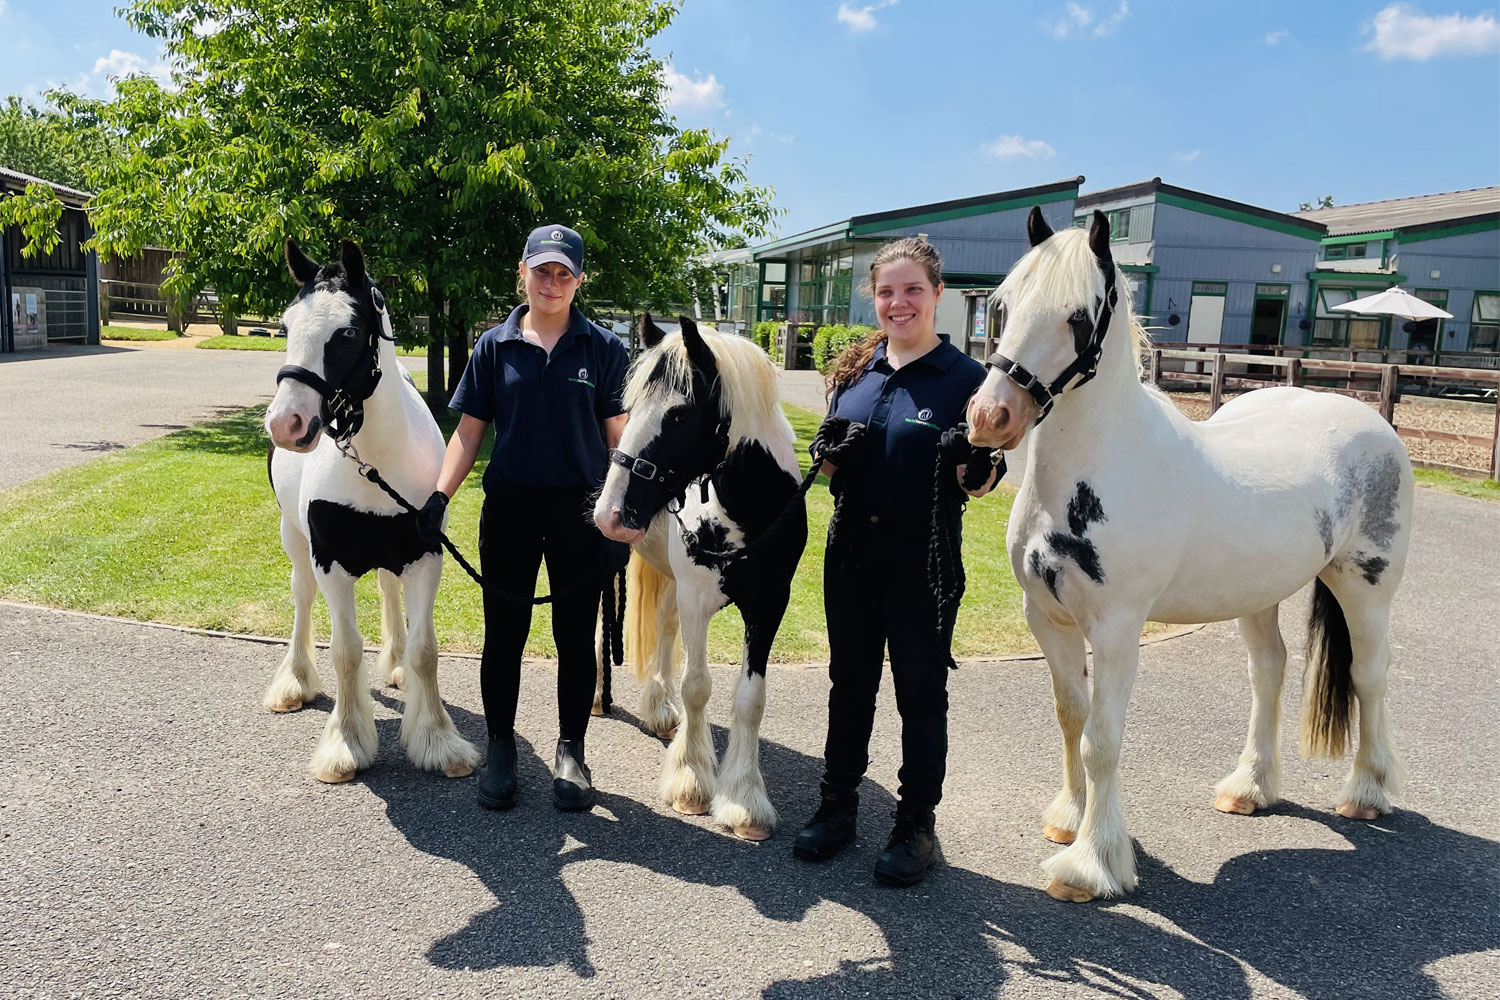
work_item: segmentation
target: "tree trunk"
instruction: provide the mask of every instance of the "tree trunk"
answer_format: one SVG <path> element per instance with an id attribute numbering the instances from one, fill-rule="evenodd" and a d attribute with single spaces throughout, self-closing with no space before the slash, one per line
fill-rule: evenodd
<path id="1" fill-rule="evenodd" d="M 435 409 L 443 407 L 448 398 L 444 390 L 443 376 L 444 370 L 444 352 L 441 340 L 430 336 L 427 346 L 427 394 L 429 405 Z"/>
<path id="2" fill-rule="evenodd" d="M 468 358 L 468 339 L 466 330 L 459 329 L 451 333 L 449 337 L 449 373 L 450 393 L 456 390 L 466 367 Z"/>

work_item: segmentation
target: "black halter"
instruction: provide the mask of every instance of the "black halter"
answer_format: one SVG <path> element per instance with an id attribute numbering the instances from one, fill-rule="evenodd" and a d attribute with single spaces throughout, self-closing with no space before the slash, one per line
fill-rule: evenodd
<path id="1" fill-rule="evenodd" d="M 276 383 L 289 379 L 305 383 L 321 396 L 320 416 L 322 427 L 335 441 L 347 441 L 361 429 L 364 417 L 363 403 L 373 394 L 382 377 L 379 361 L 379 340 L 395 341 L 384 334 L 382 320 L 386 310 L 384 297 L 372 279 L 368 282 L 373 310 L 359 309 L 359 326 L 337 328 L 330 336 L 331 340 L 351 330 L 364 335 L 365 340 L 359 355 L 337 384 L 332 384 L 313 371 L 297 365 L 284 365 L 277 372 Z M 310 283 L 303 288 L 298 298 L 311 294 L 314 286 Z"/>
<path id="2" fill-rule="evenodd" d="M 706 502 L 707 483 L 714 470 L 723 462 L 729 447 L 729 422 L 721 418 L 712 437 L 682 461 L 680 468 L 664 469 L 644 456 L 633 456 L 617 448 L 610 450 L 608 457 L 610 462 L 626 469 L 632 475 L 644 480 L 654 489 L 665 496 L 664 506 L 669 506 L 675 501 L 677 510 L 681 508 L 687 487 L 694 482 L 699 482 L 704 495 L 701 499 Z"/>
<path id="3" fill-rule="evenodd" d="M 1112 319 L 1113 310 L 1118 301 L 1115 283 L 1115 267 L 1113 261 L 1101 261 L 1105 282 L 1105 293 L 1102 299 L 1096 299 L 1098 311 L 1087 344 L 1081 348 L 1077 357 L 1050 383 L 1046 383 L 1022 365 L 997 351 L 987 359 L 986 365 L 1009 377 L 1038 404 L 1040 411 L 1033 426 L 1040 424 L 1050 412 L 1056 397 L 1065 391 L 1083 385 L 1095 377 L 1102 354 L 1104 337 Z"/>

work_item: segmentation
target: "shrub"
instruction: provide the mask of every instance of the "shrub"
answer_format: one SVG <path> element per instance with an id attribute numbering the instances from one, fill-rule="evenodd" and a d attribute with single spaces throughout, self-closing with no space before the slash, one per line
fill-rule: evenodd
<path id="1" fill-rule="evenodd" d="M 778 330 L 782 324 L 776 321 L 762 321 L 754 324 L 752 330 L 752 340 L 765 351 L 776 364 L 781 364 L 783 360 Z"/>
<path id="2" fill-rule="evenodd" d="M 832 367 L 837 358 L 849 347 L 875 332 L 874 326 L 832 324 L 822 326 L 816 331 L 813 342 L 813 355 L 814 363 L 818 371 L 826 375 Z"/>

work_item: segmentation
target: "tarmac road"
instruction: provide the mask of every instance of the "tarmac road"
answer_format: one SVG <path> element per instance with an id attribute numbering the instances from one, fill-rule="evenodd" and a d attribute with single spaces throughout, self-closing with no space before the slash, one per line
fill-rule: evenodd
<path id="1" fill-rule="evenodd" d="M 1042 894 L 1040 816 L 1060 777 L 1058 741 L 1045 667 L 1030 660 L 968 665 L 951 675 L 950 775 L 937 821 L 943 861 L 924 885 L 904 892 L 875 885 L 869 871 L 888 830 L 899 742 L 890 684 L 883 689 L 857 844 L 826 866 L 806 865 L 790 856 L 791 837 L 815 805 L 828 681 L 821 670 L 772 667 L 762 763 L 783 824 L 766 844 L 744 844 L 657 802 L 654 787 L 663 750 L 622 710 L 591 725 L 588 756 L 604 800 L 590 815 L 559 815 L 548 802 L 555 683 L 547 663 L 525 672 L 521 708 L 523 801 L 509 814 L 477 809 L 471 782 L 414 772 L 396 741 L 401 693 L 376 690 L 381 757 L 353 784 L 323 787 L 305 769 L 331 702 L 278 718 L 260 710 L 258 696 L 282 649 L 0 605 L 0 657 L 8 690 L 0 717 L 0 996 L 538 997 L 1126 997 L 1488 998 L 1500 995 L 1500 772 L 1495 753 L 1500 587 L 1493 560 L 1500 506 L 1419 489 L 1414 555 L 1396 608 L 1390 706 L 1410 777 L 1398 811 L 1372 824 L 1340 819 L 1331 809 L 1345 766 L 1299 760 L 1294 749 L 1301 659 L 1293 655 L 1285 704 L 1285 802 L 1263 817 L 1229 817 L 1212 811 L 1212 784 L 1235 764 L 1249 709 L 1243 650 L 1230 623 L 1145 648 L 1129 716 L 1122 779 L 1141 866 L 1141 889 L 1120 903 L 1065 905 Z M 473 661 L 443 658 L 443 693 L 462 732 L 484 739 Z M 1283 626 L 1291 648 L 1302 646 L 1305 594 L 1288 603 Z M 716 670 L 712 714 L 727 721 L 732 673 Z M 617 679 L 620 706 L 634 706 L 635 682 Z"/>

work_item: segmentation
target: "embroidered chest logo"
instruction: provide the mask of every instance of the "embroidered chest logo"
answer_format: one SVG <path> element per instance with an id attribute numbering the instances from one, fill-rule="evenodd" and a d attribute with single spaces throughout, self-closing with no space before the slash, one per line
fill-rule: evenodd
<path id="1" fill-rule="evenodd" d="M 594 383 L 589 380 L 589 373 L 587 367 L 582 367 L 578 370 L 576 378 L 570 378 L 568 381 L 585 385 L 591 388 L 594 388 Z"/>
<path id="2" fill-rule="evenodd" d="M 915 418 L 905 418 L 905 423 L 916 424 L 927 427 L 934 430 L 942 430 L 936 424 L 932 422 L 933 412 L 931 408 L 924 407 L 918 410 Z"/>

